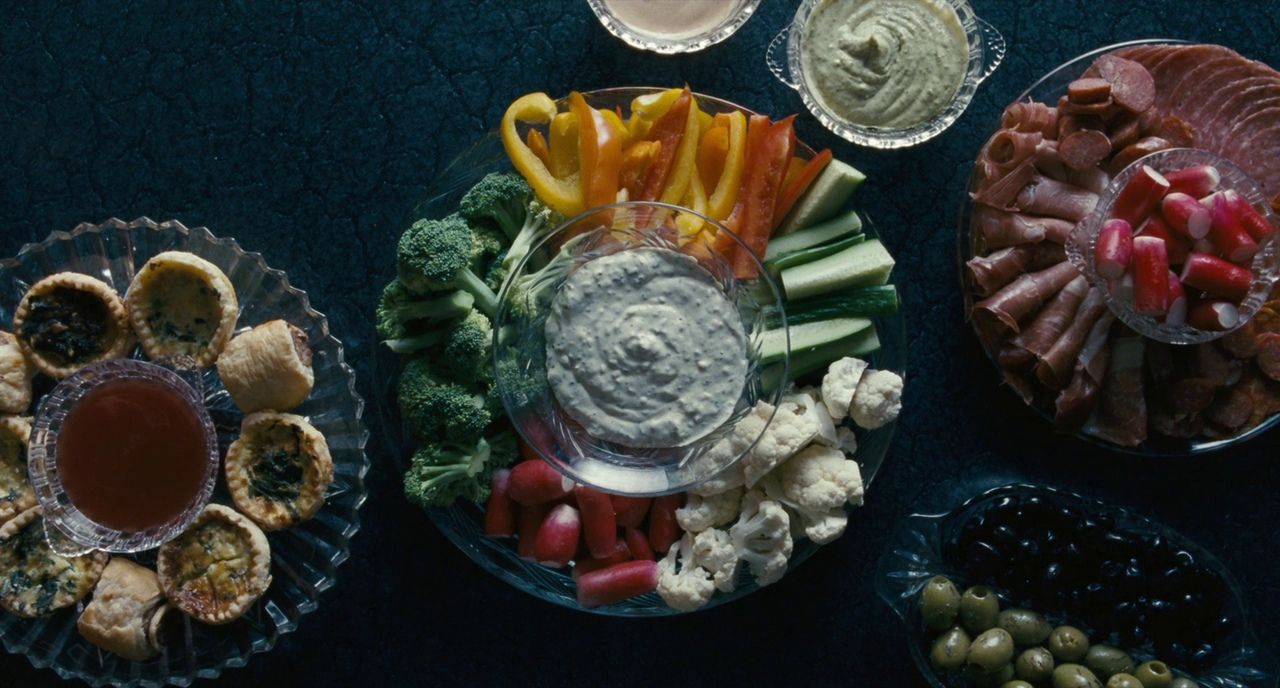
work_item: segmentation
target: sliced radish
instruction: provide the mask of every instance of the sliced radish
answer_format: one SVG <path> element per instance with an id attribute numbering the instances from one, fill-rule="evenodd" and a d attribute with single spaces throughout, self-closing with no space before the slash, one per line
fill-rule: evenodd
<path id="1" fill-rule="evenodd" d="M 613 505 L 608 494 L 584 485 L 577 485 L 574 489 L 583 524 L 583 531 L 586 544 L 593 558 L 605 558 L 613 551 L 618 541 L 616 520 Z"/>
<path id="2" fill-rule="evenodd" d="M 1216 190 L 1221 180 L 1221 175 L 1218 169 L 1211 165 L 1204 164 L 1189 167 L 1169 173 L 1165 175 L 1170 184 L 1170 191 L 1184 193 L 1197 198 L 1205 196 Z"/>
<path id="3" fill-rule="evenodd" d="M 1187 319 L 1188 324 L 1199 329 L 1216 331 L 1232 329 L 1237 325 L 1239 318 L 1238 308 L 1233 304 L 1227 301 L 1209 300 L 1196 303 L 1188 312 Z"/>
<path id="4" fill-rule="evenodd" d="M 520 558 L 531 561 L 535 560 L 535 549 L 537 534 L 549 509 L 543 505 L 529 505 L 518 507 L 517 516 L 517 553 Z"/>
<path id="5" fill-rule="evenodd" d="M 659 573 L 657 561 L 645 560 L 627 562 L 590 572 L 580 576 L 577 582 L 577 600 L 582 607 L 591 608 L 613 603 L 651 592 L 657 588 Z"/>
<path id="6" fill-rule="evenodd" d="M 1230 196 L 1236 192 L 1228 190 L 1216 193 L 1209 197 L 1209 210 L 1212 220 L 1209 238 L 1222 256 L 1235 263 L 1244 264 L 1251 260 L 1258 250 L 1258 244 L 1246 229 L 1234 210 Z"/>
<path id="7" fill-rule="evenodd" d="M 1158 172 L 1149 166 L 1143 165 L 1135 176 L 1118 194 L 1111 209 L 1111 216 L 1125 220 L 1132 226 L 1137 226 L 1152 213 L 1170 188 L 1170 182 Z"/>
<path id="8" fill-rule="evenodd" d="M 655 553 L 665 554 L 669 549 L 680 537 L 680 529 L 674 512 L 683 505 L 684 494 L 674 494 L 655 498 L 652 505 L 649 516 L 649 543 Z"/>
<path id="9" fill-rule="evenodd" d="M 1109 281 L 1120 278 L 1128 268 L 1132 256 L 1133 242 L 1132 226 L 1127 221 L 1120 219 L 1112 219 L 1106 221 L 1099 233 L 1095 246 L 1095 262 L 1097 273 Z"/>
<path id="10" fill-rule="evenodd" d="M 1132 269 L 1134 288 L 1134 307 L 1136 312 L 1143 315 L 1164 315 L 1168 311 L 1170 304 L 1170 297 L 1167 277 L 1169 270 L 1166 246 L 1162 240 L 1152 237 L 1137 237 L 1133 243 L 1133 256 Z"/>
<path id="11" fill-rule="evenodd" d="M 1183 265 L 1190 250 L 1190 246 L 1186 238 L 1172 232 L 1161 216 L 1153 214 L 1139 229 L 1138 234 L 1159 238 L 1165 241 L 1170 264 L 1174 266 Z"/>
<path id="12" fill-rule="evenodd" d="M 645 497 L 641 498 L 618 495 L 609 495 L 616 515 L 617 525 L 621 527 L 637 527 L 642 524 L 649 511 L 653 498 Z"/>
<path id="13" fill-rule="evenodd" d="M 1165 324 L 1177 326 L 1185 324 L 1188 310 L 1188 303 L 1182 283 L 1178 276 L 1171 270 L 1168 274 L 1168 285 L 1170 305 L 1164 320 Z"/>
<path id="14" fill-rule="evenodd" d="M 1230 208 L 1243 226 L 1253 239 L 1260 242 L 1275 231 L 1275 226 L 1263 215 L 1241 194 L 1233 190 L 1227 193 Z"/>
<path id="15" fill-rule="evenodd" d="M 1131 272 L 1127 272 L 1121 279 L 1111 284 L 1109 290 L 1112 297 L 1119 300 L 1132 303 L 1134 291 L 1134 280 Z"/>
<path id="16" fill-rule="evenodd" d="M 500 469 L 494 472 L 491 481 L 491 493 L 486 505 L 484 516 L 484 533 L 489 536 L 500 537 L 506 537 L 513 536 L 516 531 L 515 503 L 510 498 L 508 491 L 511 470 L 505 469 Z"/>
<path id="17" fill-rule="evenodd" d="M 1184 284 L 1216 296 L 1238 302 L 1242 301 L 1248 293 L 1253 277 L 1250 270 L 1207 253 L 1193 252 L 1188 258 L 1181 274 L 1181 280 Z"/>
<path id="18" fill-rule="evenodd" d="M 1196 198 L 1184 193 L 1176 192 L 1167 195 L 1161 202 L 1161 214 L 1172 230 L 1192 239 L 1198 239 L 1203 238 L 1209 234 L 1211 225 L 1211 217 L 1210 210 L 1204 207 Z"/>
<path id="19" fill-rule="evenodd" d="M 644 532 L 635 527 L 627 527 L 624 531 L 624 537 L 633 559 L 654 559 L 654 553 Z"/>
<path id="20" fill-rule="evenodd" d="M 581 532 L 581 520 L 578 510 L 571 506 L 564 504 L 555 507 L 547 514 L 537 532 L 535 540 L 534 555 L 539 564 L 557 568 L 564 567 L 573 559 Z"/>
<path id="21" fill-rule="evenodd" d="M 573 486 L 573 482 L 562 475 L 544 461 L 538 459 L 524 461 L 512 467 L 509 482 L 509 493 L 511 498 L 518 503 L 524 505 L 543 504 L 557 500 L 569 494 Z"/>

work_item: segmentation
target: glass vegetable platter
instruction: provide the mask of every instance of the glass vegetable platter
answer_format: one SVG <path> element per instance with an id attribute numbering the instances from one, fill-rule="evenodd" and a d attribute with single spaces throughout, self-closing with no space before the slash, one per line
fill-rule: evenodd
<path id="1" fill-rule="evenodd" d="M 574 581 L 567 571 L 558 571 L 519 558 L 511 541 L 486 537 L 483 533 L 483 508 L 464 500 L 446 509 L 428 509 L 428 517 L 454 545 L 485 570 L 513 586 L 543 600 L 574 609 L 582 609 L 576 601 Z M 426 197 L 413 210 L 405 225 L 424 217 L 443 217 L 456 211 L 462 195 L 487 174 L 512 170 L 498 133 L 492 130 L 454 160 L 427 190 Z M 398 472 L 404 473 L 412 450 L 412 441 L 401 420 L 395 397 L 401 359 L 380 345 L 374 358 L 375 396 L 381 411 L 378 415 Z M 906 335 L 901 315 L 874 318 L 882 348 L 867 358 L 875 368 L 904 373 L 906 354 Z M 857 458 L 867 490 L 886 459 L 897 421 L 873 431 L 860 431 Z M 655 592 L 628 600 L 584 611 L 610 616 L 651 617 L 674 615 L 684 613 L 667 606 Z M 663 91 L 656 87 L 621 87 L 584 92 L 585 98 L 593 107 L 611 109 L 618 107 L 625 116 L 634 97 Z M 743 568 L 735 592 L 715 594 L 703 610 L 744 597 L 759 588 Z M 750 115 L 754 111 L 722 99 L 695 93 L 700 108 L 711 113 L 740 111 Z M 820 547 L 806 539 L 797 541 L 789 565 L 789 571 L 811 557 Z M 815 152 L 798 141 L 796 154 L 809 158 Z M 863 231 L 876 238 L 875 228 L 867 221 Z M 786 577 L 774 585 L 786 585 Z M 850 519 L 856 523 L 856 510 Z"/>
<path id="2" fill-rule="evenodd" d="M 1221 450 L 1248 440 L 1261 434 L 1280 423 L 1280 414 L 1276 414 L 1263 421 L 1257 426 L 1234 436 L 1223 439 L 1210 439 L 1202 437 L 1183 442 L 1169 440 L 1147 441 L 1136 447 L 1124 447 L 1107 442 L 1081 431 L 1070 433 L 1083 440 L 1110 450 L 1148 456 L 1181 456 L 1201 454 Z M 1142 39 L 1102 47 L 1085 53 L 1070 60 L 1044 75 L 1010 102 L 1029 99 L 1049 103 L 1056 102 L 1059 96 L 1066 93 L 1066 86 L 1081 75 L 1089 65 L 1101 55 L 1127 47 L 1151 44 L 1180 44 L 1188 41 L 1176 39 Z M 974 302 L 973 291 L 964 263 L 974 256 L 975 239 L 971 230 L 972 204 L 968 192 L 974 183 L 971 177 L 965 187 L 959 214 L 957 249 L 958 263 L 966 320 L 968 320 Z M 1051 412 L 1039 406 L 1027 405 L 1052 426 L 1053 418 Z M 993 352 L 987 352 L 988 357 L 998 376 L 1002 372 Z"/>
<path id="3" fill-rule="evenodd" d="M 320 594 L 335 584 L 337 567 L 349 557 L 349 541 L 359 529 L 358 511 L 368 495 L 363 481 L 370 465 L 364 450 L 368 434 L 362 419 L 364 403 L 355 390 L 355 372 L 345 363 L 342 344 L 330 334 L 327 318 L 312 308 L 305 292 L 291 286 L 284 272 L 269 267 L 261 255 L 243 250 L 234 239 L 214 237 L 205 227 L 187 228 L 177 221 L 155 222 L 145 217 L 126 223 L 115 218 L 99 225 L 83 223 L 69 232 L 55 232 L 42 242 L 25 246 L 16 257 L 0 261 L 0 328 L 9 330 L 15 308 L 29 286 L 44 276 L 62 271 L 82 272 L 102 279 L 123 295 L 138 268 L 154 255 L 169 250 L 189 251 L 219 266 L 234 284 L 240 308 L 237 332 L 279 317 L 306 331 L 313 349 L 315 382 L 311 396 L 293 412 L 307 418 L 327 439 L 336 471 L 323 508 L 313 519 L 286 530 L 270 532 L 273 583 L 261 599 L 241 619 L 223 626 L 206 626 L 178 613 L 171 616 L 165 636 L 167 648 L 156 658 L 144 663 L 130 662 L 99 649 L 80 636 L 74 625 L 85 603 L 30 621 L 0 611 L 0 638 L 8 652 L 25 654 L 35 667 L 51 668 L 62 678 L 83 680 L 91 685 L 139 686 L 188 685 L 198 678 L 217 678 L 226 667 L 243 667 L 253 654 L 271 650 L 280 637 L 295 630 L 304 615 L 318 609 Z M 211 367 L 187 379 L 202 388 L 205 403 L 217 429 L 221 455 L 238 434 L 241 416 Z M 230 504 L 224 481 L 220 475 L 212 502 Z M 48 378 L 36 377 L 34 392 L 37 400 L 53 386 Z M 154 550 L 131 557 L 153 567 Z M 132 357 L 143 357 L 136 346 Z"/>

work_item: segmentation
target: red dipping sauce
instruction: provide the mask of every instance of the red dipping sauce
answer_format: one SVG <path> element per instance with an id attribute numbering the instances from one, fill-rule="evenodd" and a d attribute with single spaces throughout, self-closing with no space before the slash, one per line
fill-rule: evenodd
<path id="1" fill-rule="evenodd" d="M 162 384 L 146 380 L 117 380 L 88 391 L 69 411 L 58 433 L 56 448 L 57 468 L 63 487 L 77 510 L 94 522 L 118 531 L 133 532 L 164 526 L 178 519 L 201 495 L 209 459 L 205 431 L 198 416 L 178 392 Z"/>

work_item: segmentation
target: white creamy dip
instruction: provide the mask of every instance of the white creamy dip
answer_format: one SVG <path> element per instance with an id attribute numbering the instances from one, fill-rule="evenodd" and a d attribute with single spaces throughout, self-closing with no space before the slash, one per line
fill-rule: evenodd
<path id="1" fill-rule="evenodd" d="M 745 385 L 747 370 L 746 339 L 740 314 L 709 273 L 689 257 L 667 248 L 636 248 L 591 260 L 569 275 L 556 294 L 546 325 L 548 381 L 562 409 L 595 437 L 631 447 L 662 448 L 685 446 L 710 433 L 729 419 Z"/>
<path id="2" fill-rule="evenodd" d="M 636 31 L 662 38 L 675 39 L 696 36 L 709 31 L 724 22 L 739 5 L 741 0 L 604 0 L 604 5 L 617 19 Z"/>

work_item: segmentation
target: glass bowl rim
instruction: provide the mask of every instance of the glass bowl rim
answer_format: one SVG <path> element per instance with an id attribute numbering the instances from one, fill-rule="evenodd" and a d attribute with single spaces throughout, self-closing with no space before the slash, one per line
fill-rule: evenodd
<path id="1" fill-rule="evenodd" d="M 754 14 L 762 0 L 738 0 L 737 5 L 726 18 L 701 33 L 678 38 L 667 38 L 638 30 L 619 18 L 609 8 L 604 0 L 587 0 L 587 3 L 601 25 L 612 35 L 633 48 L 663 55 L 674 55 L 698 52 L 727 40 L 739 30 Z"/>

